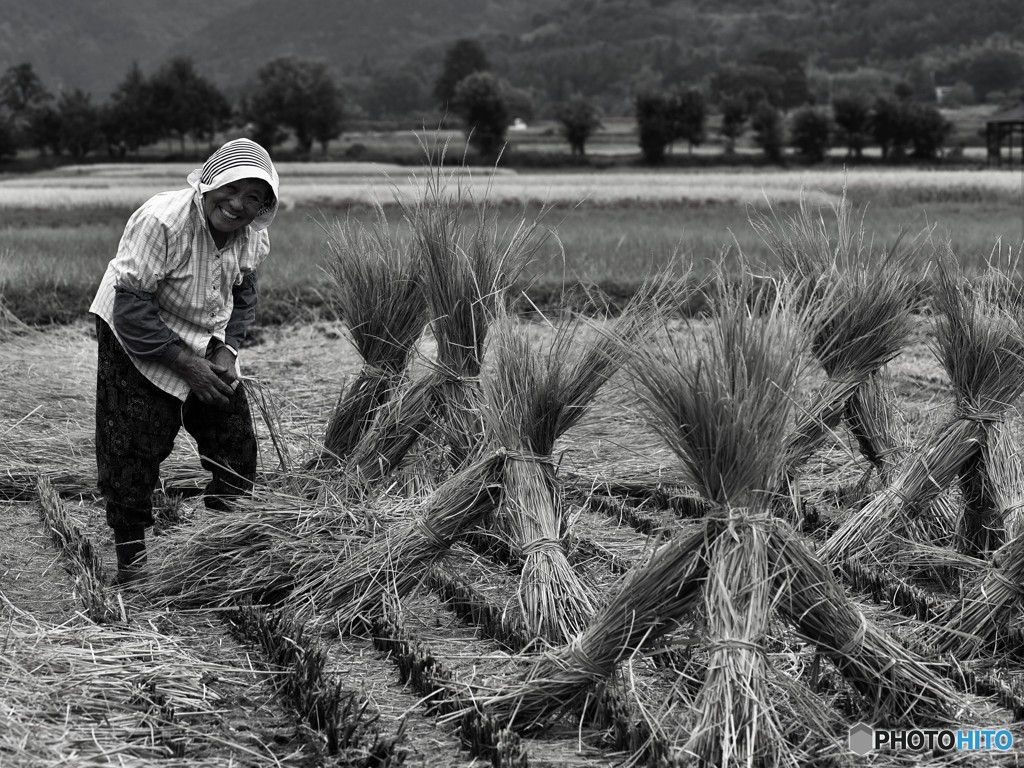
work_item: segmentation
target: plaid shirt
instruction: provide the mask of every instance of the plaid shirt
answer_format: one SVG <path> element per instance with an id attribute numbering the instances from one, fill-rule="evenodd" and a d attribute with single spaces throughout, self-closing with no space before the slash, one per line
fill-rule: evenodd
<path id="1" fill-rule="evenodd" d="M 141 206 L 128 221 L 116 255 L 109 263 L 90 309 L 113 329 L 115 287 L 152 294 L 160 310 L 160 320 L 196 355 L 205 356 L 212 338 L 224 341 L 226 329 L 233 310 L 233 288 L 241 284 L 244 276 L 256 269 L 269 254 L 269 237 L 266 231 L 255 232 L 250 227 L 234 235 L 221 251 L 215 246 L 202 206 L 202 196 L 192 188 L 157 194 Z M 183 400 L 189 393 L 188 383 L 165 363 L 133 357 L 133 362 L 146 378 L 161 389 Z"/>

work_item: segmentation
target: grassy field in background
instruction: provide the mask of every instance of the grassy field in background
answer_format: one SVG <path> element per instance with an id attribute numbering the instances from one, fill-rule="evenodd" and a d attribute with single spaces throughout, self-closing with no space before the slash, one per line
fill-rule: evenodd
<path id="1" fill-rule="evenodd" d="M 532 298 L 542 305 L 556 303 L 559 287 L 583 282 L 626 293 L 647 275 L 670 264 L 703 272 L 722 255 L 735 259 L 737 252 L 758 263 L 769 255 L 748 222 L 752 211 L 772 208 L 783 218 L 793 211 L 802 195 L 817 207 L 835 204 L 844 189 L 880 252 L 902 233 L 911 238 L 928 231 L 935 240 L 949 240 L 965 265 L 980 265 L 996 247 L 1017 251 L 1024 224 L 1020 171 L 880 169 L 842 170 L 612 171 L 517 172 L 474 169 L 458 172 L 448 183 L 470 189 L 475 200 L 489 202 L 499 230 L 524 218 L 532 220 L 546 207 L 541 223 L 549 235 L 538 250 L 528 278 Z M 190 167 L 180 164 L 79 166 L 25 176 L 0 176 L 0 294 L 10 311 L 30 323 L 63 322 L 83 315 L 108 260 L 114 254 L 126 219 L 138 204 L 156 192 L 180 187 Z M 374 200 L 384 203 L 397 225 L 402 218 L 395 199 L 416 200 L 425 169 L 357 163 L 281 164 L 283 207 L 271 230 L 273 253 L 261 276 L 265 323 L 318 315 L 326 287 L 321 268 L 327 253 L 323 225 L 345 217 L 370 218 Z"/>

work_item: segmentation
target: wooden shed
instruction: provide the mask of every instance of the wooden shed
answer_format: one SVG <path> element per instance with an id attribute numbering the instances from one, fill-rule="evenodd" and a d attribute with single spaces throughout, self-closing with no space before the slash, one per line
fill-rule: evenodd
<path id="1" fill-rule="evenodd" d="M 990 165 L 1014 164 L 1014 154 L 1017 153 L 1019 163 L 1024 164 L 1024 105 L 1019 105 L 1012 108 L 1003 110 L 992 115 L 986 120 L 986 141 L 988 161 Z M 1006 150 L 1004 155 L 1004 146 Z"/>

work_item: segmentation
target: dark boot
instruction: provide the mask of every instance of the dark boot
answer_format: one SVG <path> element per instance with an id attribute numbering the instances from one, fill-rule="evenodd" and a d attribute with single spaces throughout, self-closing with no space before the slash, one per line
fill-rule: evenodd
<path id="1" fill-rule="evenodd" d="M 128 527 L 114 527 L 115 548 L 117 559 L 117 572 L 112 581 L 112 585 L 124 585 L 136 580 L 141 576 L 147 561 L 145 538 L 145 529 L 142 525 Z"/>

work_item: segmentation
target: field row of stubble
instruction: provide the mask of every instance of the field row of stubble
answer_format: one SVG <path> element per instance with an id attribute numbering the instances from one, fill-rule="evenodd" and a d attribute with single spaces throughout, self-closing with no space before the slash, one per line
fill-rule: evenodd
<path id="1" fill-rule="evenodd" d="M 785 218 L 802 196 L 825 207 L 837 201 L 844 190 L 879 247 L 890 244 L 900 235 L 948 240 L 966 266 L 981 264 L 997 245 L 1015 250 L 1024 228 L 1020 174 L 1007 170 L 939 171 L 916 169 L 666 171 L 638 170 L 525 173 L 479 168 L 453 172 L 478 202 L 487 201 L 496 219 L 513 223 L 540 215 L 551 234 L 539 249 L 528 273 L 531 299 L 543 307 L 558 304 L 561 287 L 581 281 L 626 295 L 648 273 L 673 263 L 703 272 L 712 261 L 741 252 L 756 264 L 768 251 L 748 222 L 751 210 L 772 208 Z M 182 164 L 79 165 L 27 176 L 0 177 L 0 295 L 10 310 L 29 323 L 63 322 L 81 317 L 132 210 L 155 192 L 182 187 L 190 166 Z M 324 313 L 322 265 L 326 252 L 323 224 L 349 217 L 370 217 L 374 203 L 382 203 L 398 227 L 402 216 L 396 200 L 416 199 L 422 186 L 422 171 L 415 168 L 354 163 L 280 164 L 283 208 L 272 229 L 273 257 L 261 274 L 265 322 L 287 321 Z"/>

